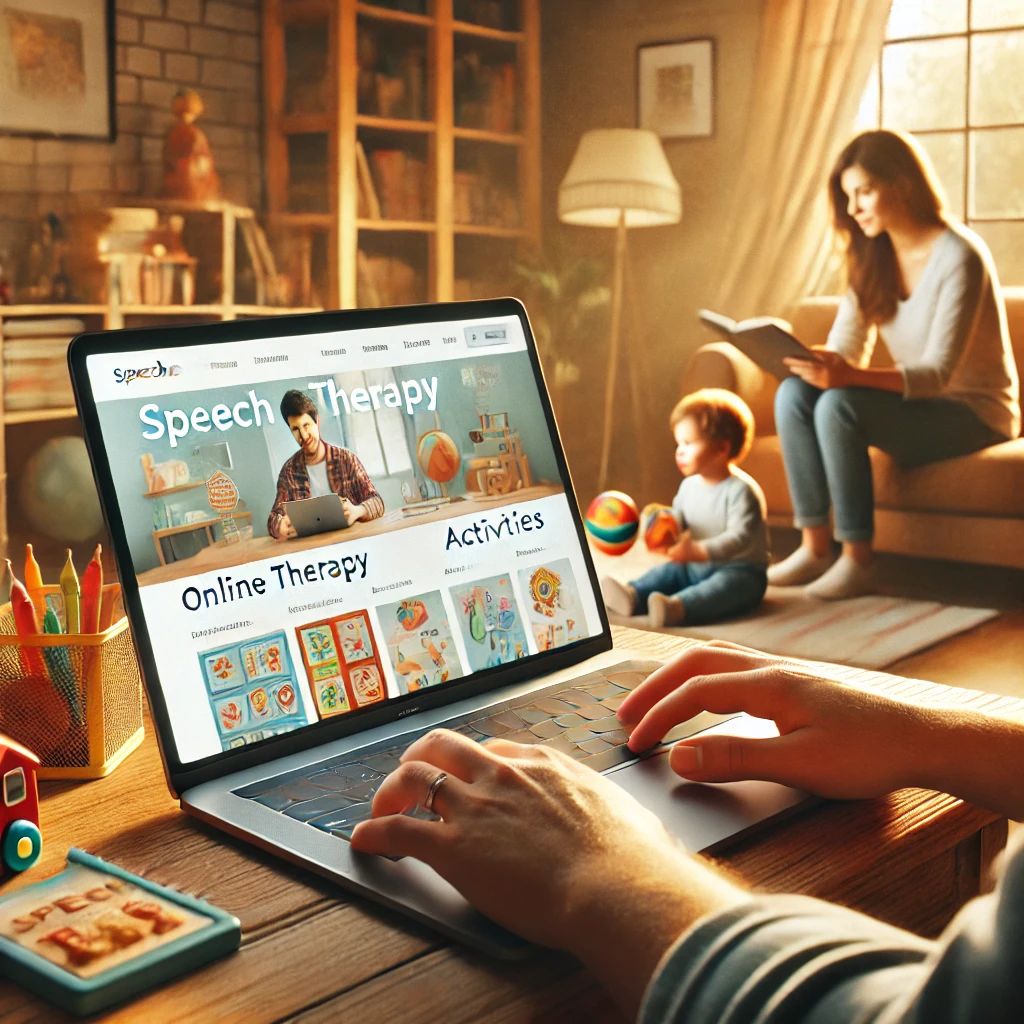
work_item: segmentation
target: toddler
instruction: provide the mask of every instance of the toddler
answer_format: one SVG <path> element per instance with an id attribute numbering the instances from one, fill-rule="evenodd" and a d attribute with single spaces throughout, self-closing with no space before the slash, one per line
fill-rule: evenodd
<path id="1" fill-rule="evenodd" d="M 748 452 L 753 441 L 754 425 L 752 412 L 742 399 L 725 389 L 704 388 L 682 399 L 671 413 L 670 424 L 676 443 L 676 463 L 684 478 L 671 507 L 682 531 L 678 540 L 666 551 L 670 560 L 625 585 L 607 576 L 600 581 L 606 608 L 622 616 L 647 614 L 654 628 L 687 624 L 700 625 L 751 611 L 760 603 L 766 590 L 769 553 L 764 494 L 758 484 L 735 466 Z"/>

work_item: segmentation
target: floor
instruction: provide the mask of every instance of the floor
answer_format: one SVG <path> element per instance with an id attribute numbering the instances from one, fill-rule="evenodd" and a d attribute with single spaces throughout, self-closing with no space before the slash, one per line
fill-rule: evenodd
<path id="1" fill-rule="evenodd" d="M 885 594 L 997 609 L 1002 613 L 998 618 L 895 663 L 886 671 L 931 681 L 1024 698 L 1024 571 L 882 554 L 878 556 L 879 590 Z M 772 529 L 773 555 L 783 557 L 795 548 L 800 538 L 795 530 Z"/>

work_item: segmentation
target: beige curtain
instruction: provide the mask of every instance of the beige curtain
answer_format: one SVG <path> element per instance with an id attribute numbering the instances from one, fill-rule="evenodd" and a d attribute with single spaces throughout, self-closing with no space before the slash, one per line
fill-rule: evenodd
<path id="1" fill-rule="evenodd" d="M 732 193 L 737 197 L 724 233 L 721 277 L 718 283 L 715 308 L 735 318 L 764 314 L 785 314 L 801 295 L 814 293 L 830 275 L 828 271 L 834 249 L 826 191 L 828 173 L 839 152 L 851 136 L 860 99 L 882 44 L 891 0 L 766 0 L 755 75 L 753 98 L 741 172 Z"/>

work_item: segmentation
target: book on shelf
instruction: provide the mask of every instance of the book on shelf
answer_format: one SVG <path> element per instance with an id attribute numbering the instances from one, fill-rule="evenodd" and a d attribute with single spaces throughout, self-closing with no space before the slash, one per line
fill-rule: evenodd
<path id="1" fill-rule="evenodd" d="M 423 301 L 423 278 L 411 264 L 401 258 L 379 254 L 372 254 L 360 249 L 357 253 L 357 299 L 359 307 L 403 305 L 412 304 Z"/>
<path id="2" fill-rule="evenodd" d="M 382 215 L 381 205 L 376 190 L 364 147 L 361 141 L 356 141 L 356 157 L 357 177 L 359 193 L 359 208 L 358 217 L 363 218 L 377 220 L 381 219 Z"/>
<path id="3" fill-rule="evenodd" d="M 388 220 L 423 221 L 427 215 L 426 191 L 427 171 L 426 162 L 399 149 L 377 149 L 370 152 L 368 160 L 371 170 L 371 179 L 379 199 L 381 215 Z"/>
<path id="4" fill-rule="evenodd" d="M 517 73 L 515 64 L 508 62 L 498 64 L 484 63 L 478 51 L 471 50 L 456 58 L 454 69 L 455 91 L 455 120 L 459 127 L 506 133 L 513 133 L 517 128 L 516 106 L 516 91 Z"/>
<path id="5" fill-rule="evenodd" d="M 25 336 L 5 337 L 3 349 L 3 402 L 5 409 L 16 410 L 74 406 L 75 401 L 67 365 L 67 350 L 72 335 L 42 336 L 29 334 Z M 43 325 L 47 321 L 32 321 L 33 325 Z"/>
<path id="6" fill-rule="evenodd" d="M 506 189 L 494 183 L 485 172 L 456 171 L 453 176 L 453 218 L 456 224 L 475 225 L 509 228 L 520 227 L 519 205 L 516 196 Z"/>

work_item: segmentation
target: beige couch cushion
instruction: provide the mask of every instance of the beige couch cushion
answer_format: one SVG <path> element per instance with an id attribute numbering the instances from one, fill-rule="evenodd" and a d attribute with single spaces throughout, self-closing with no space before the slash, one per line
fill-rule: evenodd
<path id="1" fill-rule="evenodd" d="M 963 457 L 945 460 L 911 469 L 903 469 L 890 457 L 875 449 L 870 450 L 876 507 L 909 511 L 1007 517 L 1024 517 L 1024 437 Z M 778 436 L 757 438 L 742 468 L 758 481 L 765 493 L 769 513 L 776 516 L 790 516 L 792 509 L 785 478 Z"/>

